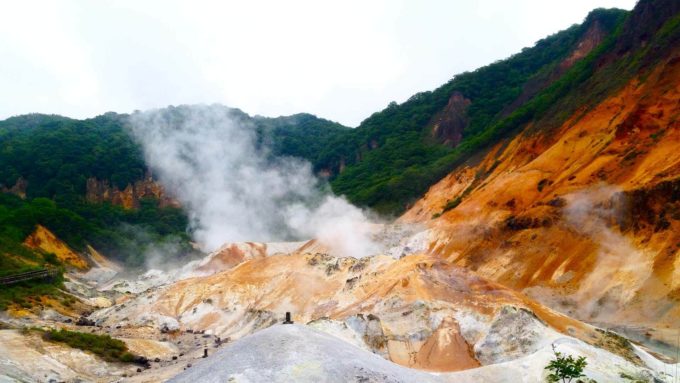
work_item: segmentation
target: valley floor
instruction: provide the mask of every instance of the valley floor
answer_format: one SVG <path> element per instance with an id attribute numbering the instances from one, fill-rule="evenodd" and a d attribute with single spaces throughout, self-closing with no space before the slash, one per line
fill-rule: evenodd
<path id="1" fill-rule="evenodd" d="M 153 270 L 137 277 L 123 277 L 106 262 L 88 271 L 71 273 L 67 288 L 95 310 L 88 316 L 95 326 L 76 326 L 67 313 L 46 309 L 39 313 L 12 311 L 0 320 L 10 329 L 0 330 L 0 381 L 82 381 L 113 382 L 194 381 L 273 382 L 277 381 L 378 382 L 544 382 L 547 373 L 543 368 L 553 356 L 553 345 L 559 352 L 587 357 L 586 376 L 599 382 L 626 381 L 672 382 L 677 378 L 678 361 L 655 354 L 633 335 L 630 341 L 616 333 L 603 330 L 550 309 L 524 295 L 484 279 L 470 271 L 426 254 L 428 231 L 419 226 L 401 225 L 378 227 L 374 236 L 383 244 L 382 254 L 359 259 L 332 256 L 320 243 L 268 244 L 247 243 L 229 244 L 202 259 L 172 270 Z M 18 330 L 27 326 L 59 328 L 104 334 L 124 340 L 132 352 L 150 359 L 148 368 L 127 364 L 106 362 L 91 354 L 46 341 L 34 333 Z M 286 312 L 291 312 L 295 325 L 281 325 Z"/>

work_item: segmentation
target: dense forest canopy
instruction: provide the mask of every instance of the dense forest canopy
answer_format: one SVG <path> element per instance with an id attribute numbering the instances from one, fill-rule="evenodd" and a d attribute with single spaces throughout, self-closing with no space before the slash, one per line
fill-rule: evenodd
<path id="1" fill-rule="evenodd" d="M 510 57 L 473 71 L 457 75 L 449 82 L 433 91 L 416 94 L 402 104 L 391 103 L 386 109 L 369 117 L 354 131 L 329 146 L 317 165 L 321 168 L 338 169 L 342 160 L 347 168 L 331 181 L 336 193 L 347 195 L 353 202 L 372 207 L 384 213 L 397 214 L 426 191 L 428 187 L 442 177 L 463 159 L 469 157 L 472 153 L 522 124 L 527 118 L 517 119 L 517 112 L 533 98 L 520 99 L 524 92 L 531 94 L 529 85 L 546 88 L 551 83 L 558 66 L 574 49 L 580 40 L 594 24 L 607 33 L 611 33 L 625 18 L 627 11 L 598 9 L 590 13 L 583 24 L 574 26 L 546 38 Z M 462 133 L 463 139 L 455 148 L 432 141 L 432 121 L 445 106 L 455 91 L 471 101 L 466 111 L 468 123 Z M 499 124 L 504 124 L 503 131 L 491 134 Z"/>
<path id="2" fill-rule="evenodd" d="M 162 242 L 171 242 L 175 255 L 192 253 L 187 216 L 179 207 L 160 207 L 158 201 L 152 198 L 143 198 L 138 209 L 127 210 L 109 203 L 90 203 L 85 198 L 87 179 L 92 178 L 104 180 L 121 190 L 143 178 L 148 171 L 141 148 L 132 137 L 128 125 L 128 115 L 109 113 L 91 119 L 77 120 L 60 116 L 35 114 L 13 117 L 0 122 L 0 185 L 10 190 L 21 178 L 26 184 L 25 200 L 10 194 L 0 194 L 0 235 L 5 242 L 21 243 L 39 224 L 45 226 L 76 250 L 84 250 L 87 243 L 100 251 L 131 266 L 143 266 L 148 246 Z M 225 107 L 234 119 L 254 131 L 258 144 L 268 146 L 272 155 L 303 157 L 313 162 L 326 141 L 350 129 L 339 124 L 306 114 L 275 118 L 251 117 L 239 110 Z"/>

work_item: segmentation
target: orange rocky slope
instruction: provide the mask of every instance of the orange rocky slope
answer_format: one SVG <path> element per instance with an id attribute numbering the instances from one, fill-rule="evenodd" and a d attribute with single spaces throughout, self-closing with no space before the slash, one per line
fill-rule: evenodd
<path id="1" fill-rule="evenodd" d="M 36 230 L 25 239 L 24 244 L 30 248 L 35 249 L 39 249 L 45 252 L 55 254 L 58 259 L 65 264 L 80 269 L 88 269 L 88 263 L 86 259 L 75 252 L 67 245 L 58 238 L 50 231 L 42 225 L 37 225 Z"/>
<path id="2" fill-rule="evenodd" d="M 680 126 L 680 57 L 676 56 L 657 65 L 647 78 L 634 80 L 616 94 L 589 109 L 579 111 L 560 127 L 550 132 L 534 132 L 530 126 L 512 140 L 496 144 L 481 161 L 461 166 L 430 189 L 400 220 L 427 223 L 433 228 L 429 252 L 456 265 L 468 268 L 483 276 L 525 293 L 552 307 L 581 319 L 661 327 L 676 326 L 680 321 Z M 462 202 L 456 207 L 444 212 L 443 206 L 458 197 Z"/>
<path id="3" fill-rule="evenodd" d="M 146 336 L 156 328 L 202 331 L 225 338 L 239 338 L 280 321 L 287 310 L 293 313 L 293 319 L 353 339 L 357 337 L 359 345 L 401 365 L 433 371 L 457 371 L 516 358 L 534 351 L 554 336 L 551 328 L 595 345 L 603 336 L 590 327 L 538 304 L 516 292 L 480 278 L 468 271 L 425 255 L 410 255 L 397 260 L 384 255 L 361 259 L 335 257 L 319 253 L 295 253 L 264 257 L 251 257 L 236 266 L 209 276 L 185 279 L 157 290 L 149 290 L 127 303 L 96 312 L 94 316 L 100 325 L 121 325 L 130 332 L 130 336 Z M 514 333 L 510 339 L 498 334 L 502 331 Z"/>

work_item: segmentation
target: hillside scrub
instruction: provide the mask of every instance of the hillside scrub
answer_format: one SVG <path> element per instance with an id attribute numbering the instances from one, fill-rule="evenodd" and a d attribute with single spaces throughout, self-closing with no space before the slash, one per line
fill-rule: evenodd
<path id="1" fill-rule="evenodd" d="M 433 184 L 462 162 L 489 145 L 507 137 L 525 124 L 544 115 L 558 100 L 588 78 L 594 66 L 578 62 L 557 80 L 553 78 L 558 66 L 592 25 L 596 22 L 611 35 L 625 18 L 627 11 L 598 9 L 592 12 L 582 25 L 577 25 L 539 41 L 536 45 L 510 57 L 474 71 L 457 75 L 445 85 L 433 91 L 416 94 L 403 104 L 392 103 L 385 109 L 367 118 L 345 141 L 332 143 L 317 167 L 339 170 L 339 163 L 344 163 L 347 167 L 331 181 L 335 193 L 347 195 L 350 200 L 361 205 L 370 206 L 384 213 L 398 214 Z M 463 140 L 454 148 L 433 142 L 431 136 L 431 123 L 455 92 L 472 101 L 466 112 L 469 122 L 463 131 Z M 599 57 L 603 50 L 596 50 L 590 56 Z M 569 116 L 565 113 L 560 114 L 562 120 Z"/>
<path id="2" fill-rule="evenodd" d="M 91 203 L 85 199 L 87 179 L 106 180 L 111 186 L 122 190 L 147 176 L 148 170 L 140 145 L 131 136 L 128 114 L 107 113 L 91 119 L 77 120 L 55 115 L 32 114 L 13 117 L 0 122 L 0 190 L 22 195 L 23 199 L 9 193 L 0 193 L 0 235 L 16 249 L 38 224 L 45 227 L 76 251 L 83 252 L 89 244 L 106 256 L 123 262 L 130 267 L 143 267 L 154 245 L 167 244 L 174 254 L 166 254 L 168 258 L 196 254 L 190 242 L 187 214 L 181 209 L 173 207 L 160 207 L 158 200 L 151 198 L 141 199 L 139 208 L 130 210 L 107 203 Z M 305 114 L 274 118 L 252 117 L 237 109 L 215 106 L 227 110 L 234 120 L 251 129 L 258 145 L 268 147 L 270 156 L 294 156 L 313 161 L 332 138 L 350 130 L 340 124 Z M 169 113 L 180 111 L 188 106 L 167 107 Z"/>
<path id="3" fill-rule="evenodd" d="M 0 287 L 0 311 L 5 311 L 12 303 L 24 308 L 30 308 L 44 296 L 55 298 L 62 298 L 64 294 L 60 290 L 63 286 L 63 269 L 61 264 L 54 254 L 32 250 L 4 233 L 0 233 L 0 277 L 38 270 L 48 267 L 57 267 L 59 272 L 54 278 L 31 280 Z"/>
<path id="4" fill-rule="evenodd" d="M 113 338 L 108 335 L 101 335 L 78 332 L 61 329 L 62 330 L 51 330 L 43 332 L 43 338 L 48 341 L 63 343 L 71 347 L 91 352 L 96 355 L 109 362 L 119 362 L 145 364 L 147 359 L 138 357 L 129 352 L 127 346 L 123 341 Z"/>
<path id="5" fill-rule="evenodd" d="M 69 202 L 56 201 L 42 197 L 24 200 L 14 195 L 0 193 L 0 233 L 10 254 L 23 251 L 21 244 L 35 229 L 36 225 L 43 225 L 76 251 L 84 251 L 88 244 L 110 257 L 122 261 L 133 268 L 144 265 L 147 247 L 169 240 L 174 244 L 178 254 L 192 254 L 194 251 L 189 243 L 190 237 L 187 232 L 188 220 L 182 209 L 170 207 L 159 208 L 157 200 L 143 199 L 139 209 L 129 210 L 106 203 L 96 204 L 87 202 L 82 199 L 75 199 Z M 12 262 L 8 257 L 5 262 Z"/>

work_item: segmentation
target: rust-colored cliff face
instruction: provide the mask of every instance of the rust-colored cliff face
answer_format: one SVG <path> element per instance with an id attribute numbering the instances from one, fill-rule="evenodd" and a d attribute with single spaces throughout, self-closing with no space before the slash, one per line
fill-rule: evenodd
<path id="1" fill-rule="evenodd" d="M 0 192 L 5 193 L 9 193 L 14 194 L 22 198 L 26 198 L 26 190 L 28 185 L 27 181 L 23 178 L 19 177 L 16 182 L 13 186 L 9 187 L 0 184 Z"/>
<path id="2" fill-rule="evenodd" d="M 446 145 L 455 146 L 459 144 L 462 139 L 464 130 L 468 123 L 468 119 L 466 113 L 467 107 L 471 104 L 470 100 L 465 98 L 463 94 L 459 92 L 454 92 L 450 98 L 447 105 L 438 117 L 436 118 L 432 128 L 432 133 L 435 138 Z"/>
<path id="3" fill-rule="evenodd" d="M 437 184 L 400 219 L 405 222 L 429 222 L 437 234 L 430 247 L 431 253 L 527 294 L 561 311 L 585 320 L 641 324 L 660 327 L 677 325 L 680 320 L 680 101 L 680 59 L 676 56 L 659 64 L 645 79 L 635 79 L 616 94 L 586 110 L 580 110 L 565 123 L 548 133 L 531 132 L 531 126 L 510 141 L 496 144 L 479 163 L 461 166 Z M 445 204 L 460 197 L 462 201 L 457 207 L 443 212 Z"/>
<path id="4" fill-rule="evenodd" d="M 535 315 L 535 320 L 562 332 L 595 344 L 600 337 L 592 328 L 540 305 L 518 293 L 492 282 L 487 281 L 466 270 L 424 255 L 409 255 L 397 260 L 383 255 L 360 259 L 335 257 L 320 253 L 298 253 L 259 256 L 262 244 L 242 244 L 242 249 L 255 256 L 235 265 L 217 264 L 213 260 L 236 252 L 237 245 L 226 246 L 200 267 L 210 265 L 227 268 L 215 274 L 182 280 L 156 291 L 150 291 L 121 307 L 101 311 L 96 315 L 106 323 L 124 324 L 132 331 L 139 318 L 157 318 L 162 321 L 178 318 L 178 327 L 203 331 L 234 339 L 276 323 L 286 311 L 292 312 L 294 321 L 323 327 L 335 324 L 348 331 L 348 327 L 357 329 L 366 345 L 375 352 L 396 363 L 413 368 L 437 371 L 456 371 L 478 367 L 481 361 L 489 362 L 487 353 L 507 345 L 502 342 L 486 349 L 482 329 L 509 315 Z"/>
<path id="5" fill-rule="evenodd" d="M 148 174 L 144 179 L 138 181 L 133 184 L 128 184 L 126 188 L 122 190 L 118 189 L 115 185 L 111 186 L 107 180 L 98 180 L 95 178 L 88 178 L 86 188 L 86 197 L 88 201 L 100 203 L 103 202 L 109 202 L 114 205 L 122 206 L 127 209 L 131 209 L 138 208 L 140 199 L 152 197 L 159 200 L 160 207 L 166 207 L 168 206 L 179 207 L 179 202 L 167 195 L 163 187 Z"/>
<path id="6" fill-rule="evenodd" d="M 38 225 L 35 231 L 25 239 L 24 244 L 30 248 L 39 249 L 45 252 L 55 254 L 60 261 L 67 265 L 80 269 L 87 269 L 89 266 L 86 259 L 79 255 L 75 252 L 46 228 L 41 225 Z"/>
<path id="7" fill-rule="evenodd" d="M 579 60 L 585 57 L 602 42 L 606 35 L 606 33 L 598 20 L 595 20 L 577 44 L 576 48 L 559 66 L 559 71 L 562 72 L 575 64 Z"/>

